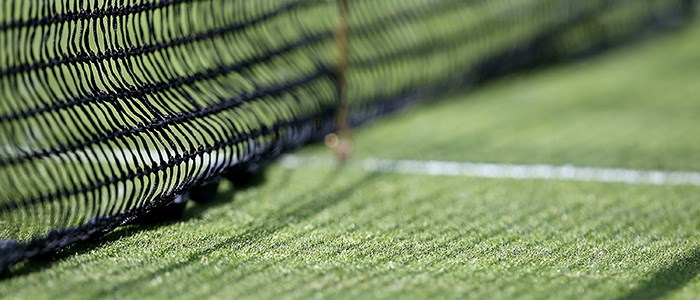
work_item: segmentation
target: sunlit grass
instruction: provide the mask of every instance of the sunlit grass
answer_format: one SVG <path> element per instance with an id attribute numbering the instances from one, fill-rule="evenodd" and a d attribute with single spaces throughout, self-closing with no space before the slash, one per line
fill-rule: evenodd
<path id="1" fill-rule="evenodd" d="M 97 245 L 67 250 L 55 261 L 20 264 L 17 276 L 0 282 L 0 296 L 25 298 L 83 297 L 228 298 L 392 297 L 557 298 L 596 298 L 673 296 L 694 299 L 700 292 L 700 195 L 698 187 L 632 185 L 531 180 L 512 180 L 372 174 L 354 170 L 323 171 L 310 169 L 288 170 L 272 165 L 264 185 L 235 193 L 228 183 L 221 187 L 221 196 L 211 204 L 190 206 L 184 220 L 157 227 L 126 227 L 106 237 Z M 700 74 L 700 26 L 693 26 L 677 33 L 631 45 L 592 59 L 505 78 L 438 103 L 381 121 L 356 132 L 356 157 L 428 159 L 506 163 L 541 163 L 671 170 L 700 170 L 700 139 L 696 138 L 700 122 L 700 85 L 696 84 Z M 331 156 L 321 145 L 302 151 L 304 155 Z"/>

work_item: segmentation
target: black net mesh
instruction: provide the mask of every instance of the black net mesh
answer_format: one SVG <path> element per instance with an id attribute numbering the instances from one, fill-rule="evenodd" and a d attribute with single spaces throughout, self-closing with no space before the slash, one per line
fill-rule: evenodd
<path id="1" fill-rule="evenodd" d="M 0 0 L 0 240 L 0 268 L 6 268 L 26 258 L 44 254 L 78 241 L 94 238 L 181 199 L 192 189 L 217 180 L 223 175 L 250 172 L 287 150 L 321 137 L 335 129 L 334 117 L 337 106 L 335 29 L 338 23 L 337 1 L 302 0 Z M 652 28 L 678 24 L 692 12 L 692 0 L 350 0 L 347 85 L 350 122 L 355 125 L 456 88 L 463 88 L 518 68 L 567 59 L 624 41 Z"/>

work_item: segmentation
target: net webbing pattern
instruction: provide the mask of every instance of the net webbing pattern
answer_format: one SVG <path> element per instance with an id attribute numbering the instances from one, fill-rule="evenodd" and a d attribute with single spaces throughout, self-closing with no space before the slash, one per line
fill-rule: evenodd
<path id="1" fill-rule="evenodd" d="M 0 269 L 5 269 L 24 259 L 47 253 L 78 241 L 95 238 L 183 197 L 190 189 L 219 179 L 223 174 L 255 168 L 287 151 L 334 131 L 336 105 L 334 31 L 338 22 L 337 2 L 320 0 L 119 0 L 0 0 L 0 219 Z M 524 66 L 565 59 L 622 41 L 645 30 L 680 21 L 691 13 L 693 1 L 683 0 L 438 0 L 350 0 L 349 70 L 346 77 L 351 123 L 356 125 L 455 88 L 461 88 Z"/>

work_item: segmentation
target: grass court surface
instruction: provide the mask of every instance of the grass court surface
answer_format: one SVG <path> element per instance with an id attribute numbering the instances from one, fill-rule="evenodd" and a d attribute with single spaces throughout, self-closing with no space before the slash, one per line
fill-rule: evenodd
<path id="1" fill-rule="evenodd" d="M 220 198 L 210 204 L 190 206 L 185 219 L 164 226 L 120 228 L 97 245 L 64 251 L 53 263 L 23 262 L 16 277 L 0 281 L 0 295 L 9 298 L 119 298 L 144 296 L 158 298 L 336 298 L 389 297 L 558 298 L 697 298 L 700 292 L 700 187 L 689 185 L 659 185 L 543 180 L 492 179 L 462 176 L 437 176 L 366 172 L 359 168 L 286 167 L 278 163 L 269 168 L 264 185 L 237 192 L 228 185 L 222 186 Z M 684 30 L 625 46 L 596 57 L 497 80 L 486 85 L 374 123 L 357 131 L 354 158 L 412 159 L 503 164 L 542 164 L 671 171 L 700 172 L 700 83 L 700 26 L 696 23 Z M 327 157 L 331 154 L 319 144 L 294 153 L 298 157 Z"/>

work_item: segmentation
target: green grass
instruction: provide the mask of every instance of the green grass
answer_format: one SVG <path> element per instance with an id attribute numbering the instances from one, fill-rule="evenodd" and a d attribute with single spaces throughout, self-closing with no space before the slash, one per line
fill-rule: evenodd
<path id="1" fill-rule="evenodd" d="M 520 163 L 544 163 L 559 164 L 572 163 L 577 165 L 653 169 L 700 170 L 700 139 L 692 138 L 698 135 L 700 101 L 700 60 L 696 58 L 700 50 L 700 29 L 696 26 L 685 32 L 631 47 L 613 54 L 523 76 L 517 75 L 480 88 L 474 93 L 453 96 L 438 105 L 430 105 L 400 116 L 381 121 L 357 137 L 357 155 L 390 158 L 426 159 Z M 317 153 L 319 146 L 310 152 Z"/>
<path id="2" fill-rule="evenodd" d="M 129 297 L 182 298 L 209 297 L 232 298 L 388 297 L 561 298 L 698 298 L 700 291 L 700 188 L 687 186 L 656 186 L 529 180 L 514 180 L 374 174 L 351 169 L 332 171 L 307 168 L 288 170 L 274 164 L 269 170 L 266 184 L 236 193 L 229 185 L 223 185 L 221 199 L 206 205 L 192 205 L 184 220 L 157 227 L 127 227 L 109 235 L 98 245 L 66 251 L 54 262 L 25 263 L 17 268 L 18 275 L 0 282 L 0 295 L 10 298 L 120 298 Z M 541 163 L 671 170 L 700 170 L 700 141 L 698 137 L 700 104 L 700 26 L 696 25 L 682 31 L 610 52 L 600 57 L 499 80 L 482 88 L 375 123 L 357 132 L 355 157 L 427 159 L 505 163 Z M 320 145 L 300 151 L 300 155 L 329 156 Z"/>

